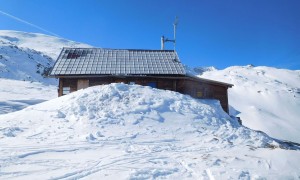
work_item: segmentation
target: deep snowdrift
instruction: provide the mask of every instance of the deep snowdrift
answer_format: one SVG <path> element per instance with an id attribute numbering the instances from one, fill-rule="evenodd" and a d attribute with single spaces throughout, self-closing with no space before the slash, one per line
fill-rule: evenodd
<path id="1" fill-rule="evenodd" d="M 278 148 L 280 144 L 264 134 L 239 126 L 235 119 L 231 119 L 221 108 L 218 101 L 212 100 L 197 100 L 182 94 L 135 85 L 113 84 L 89 88 L 12 113 L 0 116 L 0 145 L 2 149 L 0 153 L 1 177 L 36 178 L 48 177 L 54 179 L 67 178 L 74 179 L 83 177 L 92 178 L 96 177 L 133 179 L 164 178 L 224 178 L 299 177 L 300 170 L 297 165 L 300 155 L 299 151 L 289 151 Z M 277 170 L 285 166 L 284 172 Z M 278 155 L 282 156 L 283 162 Z"/>
<path id="2" fill-rule="evenodd" d="M 40 129 L 41 124 L 47 124 L 48 126 L 40 132 L 43 137 L 49 141 L 54 138 L 57 143 L 58 139 L 68 140 L 71 133 L 73 141 L 86 140 L 93 142 L 99 140 L 110 140 L 132 138 L 144 140 L 149 138 L 153 141 L 158 133 L 161 139 L 172 140 L 184 138 L 184 136 L 200 137 L 206 134 L 214 135 L 222 145 L 230 146 L 234 144 L 245 143 L 250 144 L 256 147 L 265 147 L 273 141 L 261 134 L 239 126 L 236 120 L 230 118 L 221 108 L 218 101 L 214 100 L 197 100 L 185 95 L 170 91 L 163 91 L 141 86 L 131 86 L 123 84 L 112 84 L 103 86 L 88 88 L 87 90 L 81 91 L 34 106 L 30 107 L 18 112 L 2 116 L 1 119 L 10 124 L 10 127 L 18 129 L 14 137 L 19 138 L 23 138 L 32 135 L 34 129 Z M 5 136 L 6 131 L 2 131 L 2 136 Z M 61 127 L 57 129 L 56 125 Z"/>
<path id="3" fill-rule="evenodd" d="M 270 67 L 234 66 L 223 70 L 205 71 L 201 77 L 222 81 L 234 84 L 233 88 L 229 88 L 229 104 L 235 109 L 231 109 L 231 114 L 241 117 L 244 125 L 253 129 L 260 130 L 272 136 L 280 139 L 284 139 L 300 143 L 300 71 L 296 70 L 278 69 Z"/>

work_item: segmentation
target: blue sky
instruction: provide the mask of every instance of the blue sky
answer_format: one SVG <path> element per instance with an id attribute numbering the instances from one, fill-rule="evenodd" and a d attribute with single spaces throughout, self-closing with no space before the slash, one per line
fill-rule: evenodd
<path id="1" fill-rule="evenodd" d="M 48 34 L 54 33 L 64 38 L 89 44 L 97 47 L 110 48 L 141 49 L 160 49 L 160 37 L 164 35 L 169 38 L 173 38 L 173 22 L 176 16 L 180 17 L 177 32 L 177 51 L 182 62 L 190 66 L 214 66 L 220 69 L 235 65 L 245 65 L 250 64 L 292 69 L 300 69 L 300 0 L 173 0 L 46 0 L 0 0 L 0 11 L 10 14 L 44 29 L 42 30 L 16 20 L 0 13 L 0 29 L 43 33 Z M 173 49 L 173 44 L 167 44 L 166 49 Z"/>

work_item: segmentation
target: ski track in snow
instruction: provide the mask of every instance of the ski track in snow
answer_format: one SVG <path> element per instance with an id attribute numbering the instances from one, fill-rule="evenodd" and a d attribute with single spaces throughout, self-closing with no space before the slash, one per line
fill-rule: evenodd
<path id="1" fill-rule="evenodd" d="M 120 143 L 106 145 L 106 143 L 101 144 L 91 144 L 73 145 L 73 148 L 64 148 L 36 150 L 30 153 L 15 156 L 18 158 L 1 159 L 1 177 L 6 178 L 47 177 L 47 179 L 78 179 L 102 177 L 109 179 L 121 178 L 122 179 L 153 179 L 166 178 L 171 179 L 175 178 L 192 179 L 214 179 L 226 178 L 243 179 L 242 177 L 262 178 L 266 177 L 270 178 L 280 176 L 277 168 L 272 169 L 269 163 L 269 160 L 265 160 L 263 156 L 251 156 L 247 154 L 254 151 L 249 151 L 243 148 L 236 148 L 239 153 L 230 155 L 223 155 L 232 152 L 232 148 L 215 150 L 211 152 L 203 151 L 185 151 L 185 148 L 181 148 L 180 145 L 173 147 L 177 151 L 164 151 L 138 152 L 124 153 L 124 147 L 125 143 L 119 144 Z M 291 174 L 286 174 L 282 177 L 286 178 L 299 176 L 299 173 L 291 171 Z M 23 166 L 22 170 L 16 170 L 18 166 Z M 170 146 L 167 144 L 158 143 L 162 146 Z M 85 155 L 91 155 L 92 157 L 86 159 Z M 260 150 L 254 154 L 262 151 L 271 151 L 269 150 Z M 8 168 L 12 171 L 5 172 Z M 218 152 L 222 152 L 221 158 Z M 77 156 L 81 158 L 72 159 Z M 289 152 L 292 154 L 296 152 Z M 238 151 L 244 151 L 243 153 Z"/>
<path id="2" fill-rule="evenodd" d="M 0 116 L 0 177 L 16 179 L 100 179 L 152 179 L 220 179 L 299 178 L 300 170 L 298 166 L 300 151 L 285 150 L 277 147 L 281 146 L 271 138 L 261 133 L 252 131 L 237 124 L 236 120 L 229 117 L 215 100 L 197 100 L 181 94 L 169 91 L 164 91 L 136 85 L 113 84 L 94 87 L 79 91 L 66 96 L 33 106 L 28 107 L 20 111 Z M 283 167 L 284 171 L 277 171 Z"/>

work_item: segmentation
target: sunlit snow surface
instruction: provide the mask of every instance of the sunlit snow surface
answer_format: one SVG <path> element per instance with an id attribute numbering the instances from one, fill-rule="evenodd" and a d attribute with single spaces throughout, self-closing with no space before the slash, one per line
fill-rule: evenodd
<path id="1" fill-rule="evenodd" d="M 244 125 L 251 128 L 263 131 L 272 136 L 280 139 L 284 139 L 300 143 L 300 70 L 296 70 L 278 69 L 270 67 L 234 66 L 221 70 L 207 71 L 200 77 L 203 77 L 226 82 L 234 84 L 233 88 L 229 89 L 229 103 L 234 109 L 229 113 L 241 117 Z"/>
<path id="2" fill-rule="evenodd" d="M 0 30 L 0 41 L 4 42 L 8 42 L 17 46 L 20 48 L 24 48 L 33 49 L 36 51 L 41 52 L 50 57 L 54 60 L 57 58 L 63 47 L 79 47 L 83 48 L 88 47 L 92 47 L 92 46 L 85 44 L 77 42 L 72 41 L 65 39 L 38 33 L 25 32 L 9 30 Z"/>
<path id="3" fill-rule="evenodd" d="M 27 107 L 31 105 L 37 104 L 57 97 L 57 86 L 55 85 L 48 85 L 38 82 L 22 81 L 16 80 L 4 79 L 0 78 L 0 115 L 20 110 Z M 0 126 L 1 128 L 1 123 Z"/>
<path id="4" fill-rule="evenodd" d="M 22 109 L 30 105 L 36 104 L 57 97 L 57 87 L 58 81 L 53 78 L 46 78 L 43 70 L 49 70 L 53 65 L 60 52 L 63 47 L 92 47 L 88 45 L 42 34 L 5 30 L 0 30 L 0 114 L 8 113 Z"/>
<path id="5" fill-rule="evenodd" d="M 300 151 L 280 149 L 279 144 L 264 134 L 253 131 L 238 125 L 235 119 L 231 119 L 222 109 L 217 100 L 199 100 L 174 92 L 154 89 L 136 85 L 112 84 L 93 87 L 73 93 L 69 95 L 26 108 L 20 111 L 0 116 L 0 166 L 0 178 L 29 179 L 134 179 L 231 179 L 266 178 L 272 179 L 291 178 L 296 179 L 300 177 L 300 168 L 298 164 L 300 157 Z"/>

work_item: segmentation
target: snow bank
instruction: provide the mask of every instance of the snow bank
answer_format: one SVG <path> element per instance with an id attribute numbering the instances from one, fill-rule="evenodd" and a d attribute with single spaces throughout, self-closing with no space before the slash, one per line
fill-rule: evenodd
<path id="1" fill-rule="evenodd" d="M 227 179 L 276 177 L 291 178 L 299 176 L 300 172 L 298 165 L 300 151 L 283 151 L 278 147 L 283 145 L 262 133 L 256 132 L 239 125 L 236 120 L 229 117 L 222 109 L 218 101 L 214 100 L 197 100 L 185 95 L 174 92 L 155 89 L 137 85 L 111 84 L 109 85 L 97 86 L 78 91 L 62 97 L 29 107 L 17 112 L 0 115 L 0 159 L 1 169 L 0 176 L 7 178 L 42 179 L 46 177 L 53 179 L 77 179 L 82 178 L 95 179 L 100 177 L 104 179 L 192 179 L 223 178 Z M 278 167 L 284 166 L 275 154 L 280 154 L 285 157 L 285 172 L 278 172 Z"/>
<path id="2" fill-rule="evenodd" d="M 44 137 L 47 139 L 64 139 L 70 136 L 70 132 L 65 132 L 65 129 L 72 129 L 72 136 L 76 141 L 81 140 L 86 140 L 94 143 L 98 141 L 119 139 L 154 140 L 158 134 L 162 141 L 175 141 L 182 138 L 199 138 L 199 141 L 215 141 L 223 145 L 230 146 L 237 144 L 243 143 L 257 147 L 265 147 L 268 143 L 272 143 L 271 139 L 261 134 L 239 126 L 236 120 L 230 118 L 222 109 L 218 101 L 214 100 L 197 100 L 185 95 L 170 91 L 164 91 L 141 86 L 133 86 L 122 84 L 110 84 L 112 85 L 99 86 L 76 92 L 64 97 L 60 98 L 25 109 L 22 111 L 3 117 L 5 121 L 11 123 L 24 131 L 22 134 L 26 136 L 32 133 L 32 128 L 27 130 L 18 125 L 32 126 L 35 123 L 37 129 L 43 124 L 47 124 L 49 127 L 43 130 L 54 134 L 50 137 Z M 52 126 L 60 126 L 62 131 L 57 133 L 58 130 Z M 36 115 L 42 113 L 36 120 L 32 115 Z M 207 134 L 210 138 L 206 139 L 201 139 Z M 10 121 L 12 115 L 14 122 Z"/>

